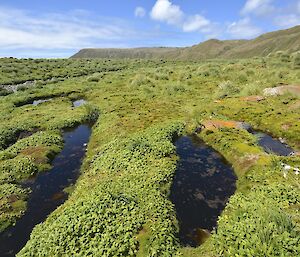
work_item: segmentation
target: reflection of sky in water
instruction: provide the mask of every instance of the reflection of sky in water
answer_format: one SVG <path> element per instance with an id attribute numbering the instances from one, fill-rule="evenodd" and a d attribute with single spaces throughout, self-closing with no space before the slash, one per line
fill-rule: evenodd
<path id="1" fill-rule="evenodd" d="M 85 104 L 87 102 L 83 99 L 81 99 L 74 101 L 73 104 L 74 107 L 79 107 Z"/>
<path id="2" fill-rule="evenodd" d="M 48 102 L 52 100 L 53 99 L 42 99 L 40 100 L 34 100 L 32 104 L 33 105 L 35 106 L 45 102 Z"/>
<path id="3" fill-rule="evenodd" d="M 199 244 L 199 239 L 195 240 L 196 234 L 199 236 L 199 228 L 204 229 L 211 230 L 217 225 L 217 218 L 223 210 L 228 199 L 235 192 L 235 184 L 236 178 L 230 165 L 226 162 L 222 156 L 210 147 L 206 145 L 196 136 L 182 137 L 176 141 L 177 153 L 180 157 L 177 169 L 171 189 L 170 199 L 174 203 L 180 225 L 180 237 L 182 244 L 187 245 L 195 246 Z"/>
<path id="4" fill-rule="evenodd" d="M 50 99 L 44 99 L 34 100 L 32 103 L 32 105 L 36 106 L 42 103 L 48 102 L 52 100 L 52 98 Z M 73 104 L 74 107 L 79 107 L 87 103 L 86 102 L 84 99 L 80 99 L 73 102 Z"/>
<path id="5" fill-rule="evenodd" d="M 285 144 L 281 142 L 277 139 L 275 139 L 265 133 L 252 131 L 253 134 L 257 136 L 258 140 L 258 144 L 268 153 L 273 153 L 280 156 L 288 156 L 294 152 L 294 151 L 292 148 Z"/>

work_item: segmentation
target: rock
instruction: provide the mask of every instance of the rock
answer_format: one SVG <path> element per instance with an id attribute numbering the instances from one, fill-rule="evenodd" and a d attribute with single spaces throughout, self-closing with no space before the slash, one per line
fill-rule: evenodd
<path id="1" fill-rule="evenodd" d="M 264 97 L 265 96 L 277 96 L 282 95 L 286 93 L 290 93 L 297 96 L 300 96 L 300 85 L 282 85 L 284 86 L 280 86 L 272 88 L 267 88 L 263 90 Z"/>
<path id="2" fill-rule="evenodd" d="M 278 88 L 267 88 L 263 90 L 264 97 L 265 96 L 276 96 L 280 94 L 280 92 Z"/>
<path id="3" fill-rule="evenodd" d="M 35 81 L 27 81 L 21 84 L 9 85 L 0 85 L 0 87 L 7 90 L 7 91 L 16 92 L 17 92 L 18 89 L 22 87 L 31 87 L 35 85 Z"/>

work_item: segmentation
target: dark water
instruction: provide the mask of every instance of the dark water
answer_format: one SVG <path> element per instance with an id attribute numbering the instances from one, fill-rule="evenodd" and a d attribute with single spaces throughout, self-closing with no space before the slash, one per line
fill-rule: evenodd
<path id="1" fill-rule="evenodd" d="M 218 217 L 225 207 L 226 203 L 229 198 L 236 191 L 236 177 L 232 168 L 221 155 L 212 148 L 207 145 L 196 135 L 180 137 L 176 142 L 177 152 L 180 158 L 171 191 L 170 199 L 174 203 L 180 228 L 179 237 L 182 245 L 194 247 L 200 245 L 209 234 L 209 233 L 217 224 Z"/>
<path id="2" fill-rule="evenodd" d="M 31 231 L 36 224 L 40 223 L 46 219 L 48 215 L 52 212 L 67 199 L 67 194 L 63 193 L 63 189 L 75 183 L 79 175 L 82 161 L 85 154 L 85 145 L 88 141 L 91 133 L 91 127 L 87 125 L 81 125 L 75 129 L 67 131 L 64 134 L 65 145 L 61 153 L 56 157 L 52 163 L 53 167 L 49 172 L 39 174 L 36 178 L 31 181 L 26 182 L 24 186 L 32 188 L 32 193 L 28 201 L 28 208 L 24 216 L 17 221 L 16 226 L 9 228 L 0 235 L 0 257 L 8 257 L 13 256 L 24 247 L 30 236 Z"/>
<path id="3" fill-rule="evenodd" d="M 79 107 L 85 104 L 87 102 L 83 99 L 81 99 L 74 101 L 73 104 L 74 107 Z"/>
<path id="4" fill-rule="evenodd" d="M 254 129 L 249 129 L 248 131 L 252 134 L 256 136 L 258 139 L 258 144 L 263 148 L 265 152 L 270 153 L 281 156 L 288 156 L 293 155 L 293 154 L 295 151 L 285 143 L 280 141 L 279 139 L 276 139 L 267 134 L 266 134 L 262 132 L 253 130 Z"/>

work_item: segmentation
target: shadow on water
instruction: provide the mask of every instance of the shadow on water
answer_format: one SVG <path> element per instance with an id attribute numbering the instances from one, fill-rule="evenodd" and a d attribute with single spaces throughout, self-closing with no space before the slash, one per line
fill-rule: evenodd
<path id="1" fill-rule="evenodd" d="M 177 153 L 180 158 L 172 186 L 170 198 L 175 206 L 180 229 L 179 233 L 179 237 L 182 245 L 195 247 L 203 243 L 213 229 L 217 224 L 218 217 L 224 209 L 229 197 L 236 191 L 236 177 L 230 164 L 217 152 L 212 148 L 205 144 L 200 138 L 195 135 L 180 137 L 175 143 L 177 149 Z"/>
<path id="2" fill-rule="evenodd" d="M 47 217 L 53 211 L 66 200 L 68 196 L 63 191 L 63 189 L 75 183 L 78 177 L 79 177 L 82 160 L 85 154 L 85 145 L 88 141 L 91 133 L 91 127 L 87 125 L 81 125 L 74 129 L 65 131 L 64 136 L 65 143 L 62 152 L 58 155 L 56 157 L 52 163 L 53 168 L 48 172 L 42 173 L 38 175 L 32 180 L 26 182 L 23 186 L 32 188 L 32 192 L 29 199 L 26 213 L 17 221 L 15 226 L 9 228 L 0 235 L 0 257 L 12 257 L 24 247 L 30 236 L 30 234 L 35 225 L 44 221 Z"/>

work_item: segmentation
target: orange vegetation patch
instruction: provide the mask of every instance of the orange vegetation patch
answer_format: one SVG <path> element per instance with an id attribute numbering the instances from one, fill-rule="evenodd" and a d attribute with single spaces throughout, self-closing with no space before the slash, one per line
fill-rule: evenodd
<path id="1" fill-rule="evenodd" d="M 202 122 L 202 125 L 204 128 L 205 129 L 211 130 L 223 128 L 243 128 L 242 123 L 240 122 L 232 121 L 214 120 L 210 120 Z"/>

